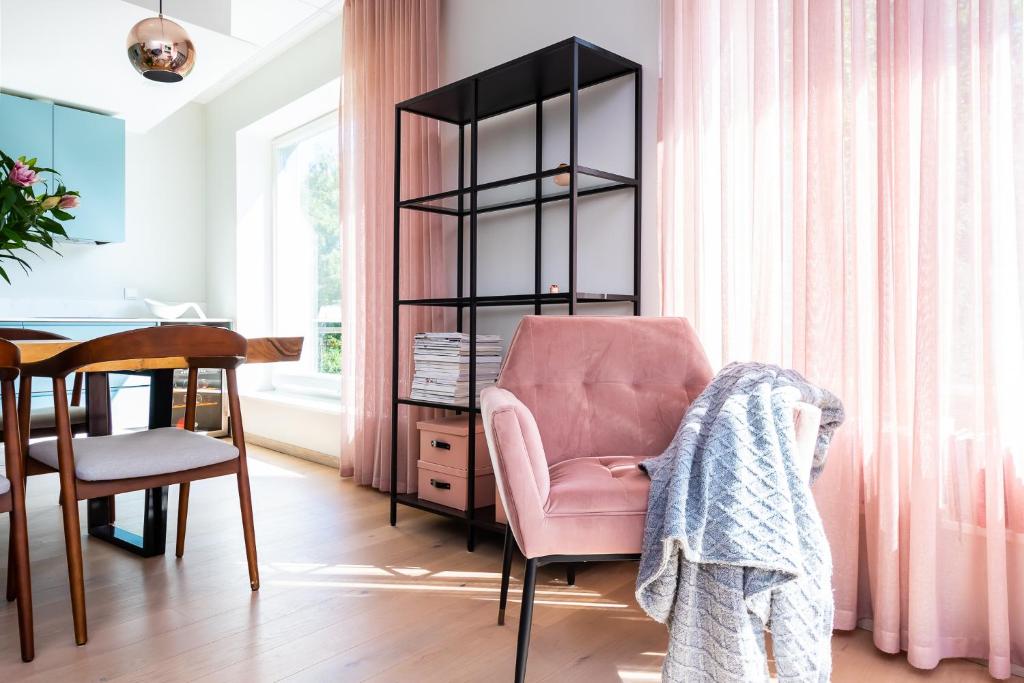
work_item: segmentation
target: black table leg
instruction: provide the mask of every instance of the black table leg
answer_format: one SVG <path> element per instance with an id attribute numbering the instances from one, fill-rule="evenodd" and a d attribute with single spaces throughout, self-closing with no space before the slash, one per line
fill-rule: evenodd
<path id="1" fill-rule="evenodd" d="M 89 499 L 87 506 L 87 516 L 90 535 L 143 557 L 151 557 L 164 554 L 166 549 L 167 511 L 168 487 L 156 487 L 145 491 L 145 511 L 142 536 L 114 525 L 113 496 L 107 498 Z M 171 426 L 173 390 L 173 370 L 157 370 L 151 372 L 149 424 L 150 429 Z M 109 386 L 104 375 L 103 388 L 96 382 L 97 390 L 101 390 L 106 397 L 105 411 L 106 415 L 107 435 L 111 432 L 109 424 Z M 93 382 L 87 384 L 90 395 L 90 429 L 92 424 L 91 410 L 96 406 L 103 410 L 99 405 L 102 401 L 92 402 Z"/>
<path id="2" fill-rule="evenodd" d="M 85 379 L 85 400 L 87 408 L 87 436 L 104 436 L 112 434 L 112 424 L 109 377 L 108 373 L 87 373 Z M 115 506 L 114 495 L 101 500 L 105 503 L 97 512 L 98 516 L 94 520 L 92 505 L 87 506 L 87 528 L 113 522 L 115 518 Z"/>

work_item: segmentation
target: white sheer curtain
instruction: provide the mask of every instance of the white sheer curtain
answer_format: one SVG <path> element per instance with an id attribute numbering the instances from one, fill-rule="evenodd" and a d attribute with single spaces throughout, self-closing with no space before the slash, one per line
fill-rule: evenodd
<path id="1" fill-rule="evenodd" d="M 1024 665 L 1024 272 L 1024 11 L 1021 0 L 664 0 L 659 192 L 663 312 L 691 318 L 715 363 L 754 358 L 794 367 L 843 398 L 848 414 L 816 492 L 833 547 L 838 629 L 871 624 L 877 646 L 891 652 L 906 650 L 913 665 L 930 669 L 944 656 L 984 657 L 996 678 Z"/>

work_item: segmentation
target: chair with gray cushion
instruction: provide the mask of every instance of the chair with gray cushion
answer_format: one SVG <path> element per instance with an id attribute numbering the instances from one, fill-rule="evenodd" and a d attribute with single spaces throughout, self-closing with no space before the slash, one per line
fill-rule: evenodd
<path id="1" fill-rule="evenodd" d="M 16 415 L 14 380 L 18 375 L 19 353 L 17 346 L 0 339 L 0 398 L 2 402 L 2 413 L 10 418 L 3 429 L 4 461 L 6 465 L 6 473 L 0 473 L 0 513 L 10 513 L 9 556 L 9 583 L 15 590 L 9 594 L 9 599 L 17 599 L 17 604 L 22 658 L 26 663 L 34 659 L 34 644 L 31 590 L 25 502 L 25 480 L 21 442 Z"/>
<path id="2" fill-rule="evenodd" d="M 247 343 L 244 337 L 223 328 L 200 326 L 170 326 L 138 329 L 85 341 L 46 359 L 21 367 L 25 375 L 52 379 L 57 439 L 33 443 L 27 452 L 35 467 L 59 473 L 76 642 L 80 645 L 87 641 L 83 570 L 78 501 L 179 484 L 179 501 L 176 556 L 183 557 L 190 482 L 229 474 L 237 477 L 251 590 L 258 590 L 259 582 L 249 483 L 235 369 L 245 360 Z M 189 367 L 185 406 L 185 429 L 167 428 L 118 435 L 73 438 L 69 424 L 65 377 L 74 372 L 107 368 L 130 361 L 142 369 L 161 367 L 161 361 L 178 358 Z M 232 444 L 194 432 L 199 369 L 216 368 L 225 370 Z"/>

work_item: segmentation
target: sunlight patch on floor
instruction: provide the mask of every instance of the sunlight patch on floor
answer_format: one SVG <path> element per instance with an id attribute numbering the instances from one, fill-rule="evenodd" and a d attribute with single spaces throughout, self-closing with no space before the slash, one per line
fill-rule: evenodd
<path id="1" fill-rule="evenodd" d="M 254 458 L 247 459 L 249 475 L 252 478 L 277 478 L 300 479 L 307 478 L 302 473 L 279 466 L 271 464 L 265 461 Z"/>
<path id="2" fill-rule="evenodd" d="M 330 588 L 366 591 L 398 591 L 481 596 L 488 600 L 496 601 L 501 587 L 494 585 L 471 585 L 447 583 L 417 582 L 357 581 L 306 580 L 300 579 L 274 578 L 264 581 L 265 585 L 305 588 Z M 610 609 L 628 609 L 630 605 L 606 600 L 600 594 L 590 591 L 556 590 L 537 589 L 535 603 L 556 606 Z M 509 602 L 519 602 L 517 597 L 521 591 L 510 591 Z"/>
<path id="3" fill-rule="evenodd" d="M 434 578 L 457 579 L 476 579 L 501 580 L 501 572 L 480 572 L 458 571 L 445 570 L 435 573 Z"/>
<path id="4" fill-rule="evenodd" d="M 662 679 L 660 671 L 651 671 L 627 670 L 619 669 L 618 673 L 621 683 L 660 683 Z"/>

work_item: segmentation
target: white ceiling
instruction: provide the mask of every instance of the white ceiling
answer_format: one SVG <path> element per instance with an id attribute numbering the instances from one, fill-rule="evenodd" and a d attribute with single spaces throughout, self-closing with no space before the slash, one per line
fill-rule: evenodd
<path id="1" fill-rule="evenodd" d="M 164 14 L 185 26 L 196 46 L 197 60 L 193 72 L 179 84 L 149 82 L 134 71 L 126 56 L 126 38 L 129 30 L 137 21 L 156 14 L 158 0 L 0 0 L 0 89 L 123 117 L 129 130 L 144 132 L 193 100 L 207 101 L 316 29 L 339 17 L 341 0 L 164 0 Z"/>

